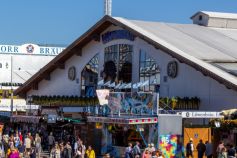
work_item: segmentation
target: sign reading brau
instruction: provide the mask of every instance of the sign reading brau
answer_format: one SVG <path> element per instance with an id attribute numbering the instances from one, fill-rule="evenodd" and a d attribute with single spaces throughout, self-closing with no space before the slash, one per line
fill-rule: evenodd
<path id="1" fill-rule="evenodd" d="M 40 55 L 55 56 L 62 52 L 65 48 L 63 47 L 47 47 L 39 46 L 35 44 L 25 44 L 20 46 L 14 45 L 0 45 L 0 54 L 14 54 L 35 55 Z"/>
<path id="2" fill-rule="evenodd" d="M 109 42 L 113 40 L 120 39 L 126 39 L 132 41 L 134 41 L 135 37 L 132 33 L 126 30 L 116 30 L 108 32 L 107 32 L 102 35 L 102 40 L 104 44 Z"/>

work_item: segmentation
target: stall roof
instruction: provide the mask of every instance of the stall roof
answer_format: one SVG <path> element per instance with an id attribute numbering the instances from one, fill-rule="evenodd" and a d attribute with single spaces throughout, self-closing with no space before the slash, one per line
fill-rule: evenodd
<path id="1" fill-rule="evenodd" d="M 138 37 L 146 41 L 157 49 L 161 49 L 166 53 L 179 60 L 180 62 L 185 63 L 191 66 L 202 73 L 211 77 L 219 82 L 224 84 L 227 88 L 231 88 L 237 91 L 237 79 L 235 75 L 217 66 L 212 63 L 237 63 L 237 55 L 236 51 L 237 47 L 237 40 L 236 40 L 227 34 L 236 34 L 236 30 L 232 29 L 225 29 L 229 31 L 225 33 L 221 31 L 206 27 L 193 24 L 176 24 L 157 22 L 141 21 L 124 19 L 126 18 L 105 16 L 99 21 L 61 53 L 23 84 L 23 86 L 19 88 L 14 92 L 18 95 L 24 95 L 36 84 L 37 84 L 46 77 L 53 71 L 61 65 L 74 54 L 81 55 L 81 48 L 92 40 L 97 40 L 101 33 L 107 28 L 112 25 L 118 26 L 129 31 Z M 237 70 L 236 66 L 235 70 Z"/>

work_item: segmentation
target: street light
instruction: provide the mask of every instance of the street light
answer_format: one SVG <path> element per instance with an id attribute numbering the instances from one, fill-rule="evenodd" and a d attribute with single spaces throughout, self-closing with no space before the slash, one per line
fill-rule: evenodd
<path id="1" fill-rule="evenodd" d="M 10 104 L 11 108 L 11 116 L 13 116 L 13 82 L 12 71 L 13 69 L 12 64 L 13 66 L 12 62 L 13 60 L 11 55 L 11 106 Z"/>
<path id="2" fill-rule="evenodd" d="M 218 129 L 220 126 L 220 120 L 219 122 L 218 120 L 214 122 L 215 125 Z"/>

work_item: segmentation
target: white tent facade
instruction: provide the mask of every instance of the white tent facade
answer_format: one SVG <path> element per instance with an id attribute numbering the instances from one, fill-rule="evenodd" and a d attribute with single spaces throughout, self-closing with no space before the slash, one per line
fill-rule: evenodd
<path id="1" fill-rule="evenodd" d="M 224 109 L 228 109 L 236 107 L 237 97 L 237 79 L 235 73 L 237 69 L 236 60 L 237 62 L 237 54 L 235 53 L 237 42 L 233 37 L 237 31 L 236 29 L 220 28 L 216 28 L 204 26 L 200 26 L 195 24 L 174 24 L 155 22 L 138 21 L 121 18 L 115 18 L 106 16 L 77 40 L 64 50 L 62 54 L 52 61 L 34 76 L 37 78 L 66 56 L 68 57 L 61 63 L 65 66 L 63 68 L 57 67 L 50 71 L 50 81 L 42 78 L 36 81 L 34 77 L 30 78 L 23 87 L 18 89 L 16 93 L 24 93 L 28 96 L 33 95 L 71 95 L 82 96 L 82 72 L 86 65 L 94 56 L 98 55 L 98 81 L 103 79 L 100 73 L 104 71 L 105 50 L 107 47 L 121 44 L 132 46 L 132 67 L 131 82 L 136 83 L 140 82 L 141 65 L 140 61 L 140 53 L 144 52 L 153 60 L 157 63 L 159 70 L 159 92 L 161 97 L 196 97 L 200 98 L 200 106 L 199 110 L 208 111 L 219 111 Z M 115 35 L 118 37 L 109 37 L 109 41 L 104 42 L 102 38 L 106 33 L 117 32 L 122 32 L 118 30 L 124 30 L 129 32 L 134 36 L 134 40 L 120 35 Z M 177 76 L 173 77 L 169 76 L 168 64 L 171 62 L 176 62 Z M 69 80 L 68 72 L 71 67 L 75 67 L 75 80 Z M 37 89 L 31 88 L 33 83 L 38 85 Z M 90 35 L 94 34 L 93 39 Z M 86 43 L 82 42 L 87 39 Z M 228 31 L 229 36 L 225 32 Z M 111 24 L 104 26 L 107 23 Z M 76 50 L 77 46 L 80 49 Z"/>

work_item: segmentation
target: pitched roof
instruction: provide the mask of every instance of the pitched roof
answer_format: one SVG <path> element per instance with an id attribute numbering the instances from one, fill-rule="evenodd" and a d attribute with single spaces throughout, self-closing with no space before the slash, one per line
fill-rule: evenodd
<path id="1" fill-rule="evenodd" d="M 237 14 L 233 13 L 228 13 L 216 12 L 204 11 L 200 11 L 196 13 L 192 16 L 191 15 L 191 19 L 197 15 L 198 14 L 202 13 L 208 15 L 210 17 L 216 18 L 231 19 L 237 19 Z"/>
<path id="2" fill-rule="evenodd" d="M 39 82 L 44 79 L 44 76 L 56 69 L 58 64 L 64 63 L 69 58 L 76 53 L 86 44 L 94 38 L 99 36 L 99 34 L 112 24 L 128 30 L 136 36 L 146 41 L 158 49 L 160 49 L 172 56 L 176 58 L 181 62 L 188 64 L 204 74 L 209 76 L 221 83 L 225 84 L 229 88 L 237 90 L 237 77 L 224 69 L 212 63 L 237 63 L 237 53 L 234 52 L 237 48 L 237 40 L 219 31 L 210 28 L 192 24 L 176 24 L 130 20 L 124 18 L 105 16 L 74 42 L 38 72 L 14 92 L 17 94 L 24 94 L 31 89 L 32 85 Z M 230 35 L 232 29 L 228 29 Z"/>

